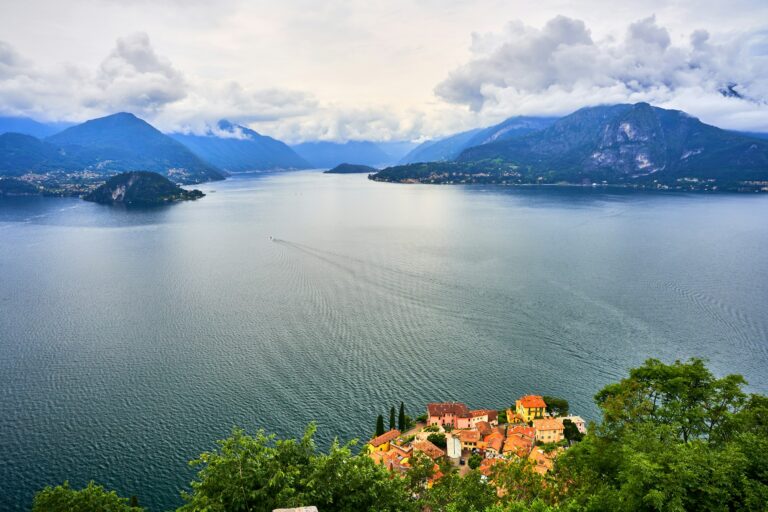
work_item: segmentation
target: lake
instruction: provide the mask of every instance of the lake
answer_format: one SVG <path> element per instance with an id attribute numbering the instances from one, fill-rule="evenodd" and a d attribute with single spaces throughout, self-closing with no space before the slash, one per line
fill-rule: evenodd
<path id="1" fill-rule="evenodd" d="M 669 194 L 574 188 L 520 188 L 401 185 L 369 182 L 364 175 L 324 175 L 316 171 L 242 176 L 200 187 L 209 195 L 201 200 L 151 210 L 127 210 L 60 198 L 0 198 L 0 492 L 5 510 L 27 510 L 36 489 L 66 480 L 78 487 L 93 479 L 157 511 L 174 508 L 194 473 L 185 463 L 239 426 L 295 436 L 316 419 L 319 444 L 371 435 L 377 415 L 404 401 L 410 415 L 421 414 L 428 400 L 462 400 L 472 407 L 507 407 L 526 392 L 568 398 L 572 411 L 597 420 L 593 394 L 650 356 L 667 360 L 704 356 L 716 373 L 742 373 L 753 391 L 768 392 L 768 195 Z"/>

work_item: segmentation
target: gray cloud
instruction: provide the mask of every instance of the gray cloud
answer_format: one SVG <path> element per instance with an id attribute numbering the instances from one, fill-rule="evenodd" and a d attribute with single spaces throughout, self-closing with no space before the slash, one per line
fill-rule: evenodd
<path id="1" fill-rule="evenodd" d="M 765 116 L 768 91 L 768 31 L 757 31 L 716 38 L 703 30 L 694 31 L 688 41 L 674 45 L 668 29 L 658 25 L 654 16 L 629 24 L 623 39 L 593 40 L 589 28 L 581 21 L 558 16 L 538 29 L 516 22 L 510 23 L 503 34 L 475 36 L 472 47 L 473 57 L 453 72 L 434 89 L 438 97 L 452 103 L 465 105 L 478 113 L 565 113 L 585 105 L 627 101 L 648 101 L 658 104 L 688 109 L 710 121 L 743 128 L 766 128 L 766 121 L 757 121 L 756 111 Z M 738 94 L 728 94 L 728 85 Z"/>

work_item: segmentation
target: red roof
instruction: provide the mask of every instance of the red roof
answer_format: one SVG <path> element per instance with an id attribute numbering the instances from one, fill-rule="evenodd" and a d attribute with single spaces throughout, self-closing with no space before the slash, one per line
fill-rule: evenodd
<path id="1" fill-rule="evenodd" d="M 487 449 L 494 449 L 497 453 L 502 451 L 502 447 L 504 439 L 501 435 L 492 435 L 486 436 L 485 441 L 487 444 Z"/>
<path id="2" fill-rule="evenodd" d="M 431 442 L 427 440 L 417 440 L 413 441 L 412 445 L 415 450 L 423 452 L 431 458 L 436 459 L 441 457 L 445 455 L 445 451 L 444 451 Z"/>
<path id="3" fill-rule="evenodd" d="M 542 397 L 537 395 L 527 395 L 520 398 L 520 401 L 523 407 L 527 409 L 534 408 L 545 408 L 546 405 Z"/>
<path id="4" fill-rule="evenodd" d="M 477 430 L 459 430 L 458 435 L 459 439 L 463 442 L 473 442 L 475 443 L 481 440 L 481 433 Z"/>
<path id="5" fill-rule="evenodd" d="M 545 418 L 541 419 L 537 419 L 533 420 L 533 425 L 535 429 L 539 431 L 564 430 L 563 423 L 557 419 L 553 418 Z"/>
<path id="6" fill-rule="evenodd" d="M 458 417 L 466 417 L 470 414 L 468 408 L 465 404 L 457 402 L 446 402 L 442 403 L 429 403 L 427 406 L 429 416 L 441 417 L 449 414 Z"/>
<path id="7" fill-rule="evenodd" d="M 508 435 L 512 435 L 515 434 L 524 436 L 532 439 L 535 438 L 535 428 L 531 427 L 518 425 L 519 426 L 513 426 L 508 429 Z"/>
<path id="8" fill-rule="evenodd" d="M 493 429 L 487 421 L 478 421 L 475 426 L 478 431 L 481 435 L 485 436 L 489 434 L 493 431 Z"/>
<path id="9" fill-rule="evenodd" d="M 527 456 L 530 452 L 533 446 L 533 440 L 529 438 L 515 434 L 508 437 L 504 444 L 503 451 L 505 454 L 509 453 L 513 453 L 521 457 Z"/>
<path id="10" fill-rule="evenodd" d="M 371 446 L 376 447 L 391 441 L 395 439 L 401 435 L 400 431 L 396 429 L 387 432 L 371 440 L 369 443 Z"/>

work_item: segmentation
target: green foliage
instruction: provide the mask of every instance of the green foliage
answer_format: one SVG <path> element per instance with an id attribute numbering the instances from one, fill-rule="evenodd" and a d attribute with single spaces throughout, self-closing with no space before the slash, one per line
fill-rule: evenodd
<path id="1" fill-rule="evenodd" d="M 507 417 L 507 410 L 505 409 L 501 409 L 498 411 L 498 415 L 497 420 L 500 425 L 508 423 L 509 421 Z"/>
<path id="2" fill-rule="evenodd" d="M 436 425 L 428 425 L 430 426 L 426 426 L 423 430 L 426 432 L 438 432 L 440 431 L 440 427 Z"/>
<path id="3" fill-rule="evenodd" d="M 395 409 L 393 405 L 390 409 L 389 422 L 389 430 L 394 430 L 396 426 L 395 419 Z"/>
<path id="4" fill-rule="evenodd" d="M 546 405 L 546 409 L 549 414 L 556 417 L 563 416 L 567 416 L 569 411 L 569 404 L 567 400 L 561 398 L 550 396 L 542 396 L 543 399 Z"/>
<path id="5" fill-rule="evenodd" d="M 401 432 L 405 432 L 408 427 L 406 420 L 405 407 L 403 402 L 401 402 L 400 405 L 398 417 L 398 428 Z"/>
<path id="6" fill-rule="evenodd" d="M 63 484 L 55 487 L 49 486 L 38 492 L 34 498 L 32 512 L 142 512 L 143 508 L 131 506 L 128 499 L 119 497 L 114 491 L 108 491 L 91 481 L 84 489 L 77 490 L 70 487 L 67 481 Z"/>
<path id="7" fill-rule="evenodd" d="M 477 469 L 481 465 L 483 458 L 483 457 L 478 454 L 474 454 L 469 457 L 467 464 L 468 465 L 470 469 Z"/>
<path id="8" fill-rule="evenodd" d="M 377 418 L 375 433 L 376 438 L 377 437 L 385 433 L 384 420 L 382 415 L 379 415 Z"/>
<path id="9" fill-rule="evenodd" d="M 428 419 L 428 415 L 425 413 L 416 417 L 416 420 L 417 422 L 426 423 Z"/>
<path id="10" fill-rule="evenodd" d="M 352 455 L 351 445 L 341 446 L 336 442 L 332 445 L 328 454 L 317 452 L 313 438 L 315 426 L 310 424 L 301 440 L 279 440 L 260 431 L 253 437 L 236 428 L 230 437 L 220 442 L 218 450 L 202 454 L 192 465 L 201 467 L 196 480 L 192 482 L 192 493 L 183 495 L 187 503 L 178 510 L 182 512 L 268 512 L 276 508 L 314 505 L 324 511 L 353 511 L 362 510 L 385 511 L 408 510 L 410 505 L 404 480 L 391 478 L 385 468 L 378 466 L 366 455 Z"/>
<path id="11" fill-rule="evenodd" d="M 572 421 L 568 419 L 563 419 L 564 432 L 564 436 L 567 441 L 572 442 L 579 441 L 583 438 L 583 434 L 579 431 L 577 426 Z"/>
<path id="12" fill-rule="evenodd" d="M 483 481 L 481 474 L 476 471 L 471 471 L 462 478 L 455 470 L 445 470 L 443 477 L 436 481 L 432 488 L 423 496 L 419 503 L 422 508 L 436 512 L 480 512 L 493 505 L 496 500 L 496 491 L 494 487 Z"/>
<path id="13" fill-rule="evenodd" d="M 431 442 L 442 449 L 446 449 L 447 445 L 446 435 L 443 433 L 432 433 L 426 438 Z"/>

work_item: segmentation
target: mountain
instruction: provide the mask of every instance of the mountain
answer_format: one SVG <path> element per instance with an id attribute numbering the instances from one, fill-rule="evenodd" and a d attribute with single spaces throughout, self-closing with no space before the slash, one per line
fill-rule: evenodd
<path id="1" fill-rule="evenodd" d="M 386 165 L 396 161 L 386 153 L 375 143 L 368 141 L 349 141 L 345 143 L 319 141 L 317 142 L 307 142 L 291 146 L 297 153 L 314 167 L 319 168 L 331 168 L 346 162 L 356 162 L 360 164 L 374 166 Z"/>
<path id="2" fill-rule="evenodd" d="M 465 149 L 474 146 L 520 137 L 536 131 L 542 130 L 555 122 L 558 118 L 544 117 L 516 116 L 507 119 L 500 123 L 483 129 L 474 129 L 434 141 L 427 141 L 413 150 L 400 160 L 400 164 L 423 162 L 448 161 L 453 160 Z"/>
<path id="3" fill-rule="evenodd" d="M 185 190 L 159 174 L 152 172 L 134 171 L 119 174 L 111 178 L 90 193 L 83 197 L 84 200 L 104 204 L 122 204 L 128 206 L 154 206 L 177 201 L 194 200 L 205 196 L 200 190 Z"/>
<path id="4" fill-rule="evenodd" d="M 0 116 L 0 134 L 12 132 L 29 135 L 39 138 L 43 138 L 54 134 L 70 126 L 70 123 L 42 123 L 26 117 L 6 117 Z"/>
<path id="5" fill-rule="evenodd" d="M 455 163 L 439 165 L 402 166 L 386 169 L 372 178 L 387 181 L 453 182 L 558 183 L 601 183 L 650 186 L 662 184 L 676 188 L 720 188 L 737 189 L 764 186 L 756 182 L 768 180 L 768 142 L 710 126 L 681 111 L 660 109 L 644 103 L 584 108 L 557 121 L 549 127 L 522 137 L 498 141 L 468 148 L 459 155 Z"/>
<path id="6" fill-rule="evenodd" d="M 369 166 L 363 165 L 354 164 L 342 163 L 332 169 L 324 171 L 324 173 L 333 174 L 343 174 L 366 173 L 373 173 L 377 172 L 377 169 Z"/>
<path id="7" fill-rule="evenodd" d="M 129 113 L 118 113 L 74 126 L 44 140 L 48 143 L 60 148 L 68 159 L 81 167 L 98 172 L 150 171 L 160 173 L 180 183 L 196 183 L 204 181 L 224 179 L 223 173 L 191 152 L 186 146 L 159 131 L 144 121 Z"/>
<path id="8" fill-rule="evenodd" d="M 77 167 L 75 163 L 69 160 L 64 153 L 55 146 L 31 136 L 17 133 L 5 133 L 0 136 L 0 175 L 9 176 L 20 176 L 31 171 L 42 173 L 59 170 L 71 170 Z"/>
<path id="9" fill-rule="evenodd" d="M 227 172 L 240 172 L 283 169 L 305 169 L 311 167 L 309 163 L 283 142 L 260 134 L 245 127 L 222 120 L 217 125 L 218 131 L 203 136 L 197 135 L 175 133 L 170 135 L 204 160 Z"/>
<path id="10" fill-rule="evenodd" d="M 426 141 L 415 148 L 400 160 L 398 164 L 407 164 L 419 162 L 426 162 L 449 161 L 455 159 L 466 146 L 469 140 L 482 131 L 481 129 L 474 129 L 437 140 Z"/>

